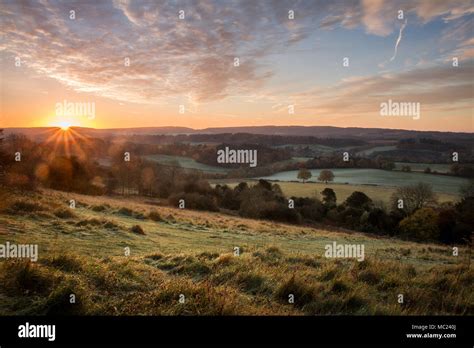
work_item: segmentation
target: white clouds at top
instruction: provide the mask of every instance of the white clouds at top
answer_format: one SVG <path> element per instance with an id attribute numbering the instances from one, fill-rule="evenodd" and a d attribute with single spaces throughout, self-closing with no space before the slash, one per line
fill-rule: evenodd
<path id="1" fill-rule="evenodd" d="M 398 29 L 401 22 L 396 18 L 399 8 L 421 25 L 439 17 L 448 22 L 462 21 L 464 16 L 474 13 L 471 1 L 433 1 L 429 0 L 411 1 L 365 0 L 330 1 L 314 0 L 260 0 L 138 1 L 117 0 L 103 1 L 23 1 L 3 0 L 0 6 L 1 34 L 0 48 L 6 58 L 20 57 L 27 67 L 36 73 L 52 78 L 73 89 L 120 101 L 157 104 L 165 102 L 169 98 L 184 96 L 197 103 L 222 100 L 230 96 L 264 92 L 268 82 L 276 72 L 267 59 L 275 50 L 282 53 L 322 30 L 327 31 L 338 27 L 349 30 L 361 28 L 369 35 L 388 36 Z M 470 35 L 457 45 L 460 52 L 469 55 Z M 395 57 L 402 36 L 403 26 L 393 52 Z M 295 21 L 288 20 L 288 10 L 295 10 Z M 69 20 L 69 10 L 76 10 L 76 20 Z M 184 10 L 186 19 L 178 19 L 178 10 Z M 233 67 L 234 57 L 240 58 L 240 67 Z M 124 60 L 130 58 L 130 66 L 124 66 Z"/>

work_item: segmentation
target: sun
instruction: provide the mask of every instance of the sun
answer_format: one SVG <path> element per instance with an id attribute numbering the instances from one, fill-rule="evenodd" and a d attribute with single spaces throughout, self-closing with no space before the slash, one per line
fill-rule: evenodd
<path id="1" fill-rule="evenodd" d="M 58 123 L 58 126 L 62 129 L 60 130 L 66 131 L 70 130 L 68 129 L 73 125 L 70 122 L 66 121 L 62 121 Z"/>

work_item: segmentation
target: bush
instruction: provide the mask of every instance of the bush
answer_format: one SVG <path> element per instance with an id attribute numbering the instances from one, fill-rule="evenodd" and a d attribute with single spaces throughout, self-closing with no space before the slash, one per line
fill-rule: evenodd
<path id="1" fill-rule="evenodd" d="M 319 221 L 323 218 L 325 208 L 319 200 L 308 198 L 304 198 L 292 197 L 295 203 L 295 207 L 299 214 L 305 219 L 313 221 Z"/>
<path id="2" fill-rule="evenodd" d="M 17 295 L 24 292 L 31 293 L 31 292 L 41 294 L 48 293 L 50 289 L 53 285 L 55 280 L 51 273 L 46 272 L 42 272 L 39 266 L 28 260 L 14 259 L 16 260 L 9 260 L 3 264 L 0 273 L 2 276 L 1 282 L 4 289 L 8 290 Z"/>
<path id="3" fill-rule="evenodd" d="M 323 196 L 323 202 L 326 207 L 331 208 L 336 206 L 337 198 L 335 193 L 333 189 L 329 188 L 325 188 L 321 193 Z"/>
<path id="4" fill-rule="evenodd" d="M 106 220 L 104 220 L 103 225 L 104 228 L 115 230 L 115 229 L 119 229 L 120 227 L 120 226 L 113 222 Z"/>
<path id="5" fill-rule="evenodd" d="M 134 233 L 142 235 L 145 235 L 145 233 L 142 227 L 138 225 L 134 225 L 130 230 Z"/>
<path id="6" fill-rule="evenodd" d="M 217 211 L 219 210 L 216 204 L 214 197 L 208 196 L 193 192 L 194 193 L 181 193 L 170 196 L 169 200 L 170 204 L 174 205 L 174 206 L 178 207 L 180 200 L 183 199 L 185 203 L 185 208 L 200 210 L 211 211 Z"/>
<path id="7" fill-rule="evenodd" d="M 106 210 L 106 207 L 102 205 L 94 205 L 91 209 L 96 212 L 101 212 Z"/>
<path id="8" fill-rule="evenodd" d="M 54 289 L 49 295 L 42 309 L 45 315 L 81 315 L 86 313 L 86 310 L 89 305 L 88 296 L 81 286 L 75 282 L 62 282 L 59 286 Z M 75 297 L 75 303 L 71 303 L 70 300 L 72 293 Z"/>
<path id="9" fill-rule="evenodd" d="M 391 217 L 382 209 L 378 208 L 374 208 L 368 213 L 367 220 L 368 228 L 368 232 L 378 232 L 376 233 L 384 232 L 392 230 L 395 226 L 393 222 Z"/>
<path id="10" fill-rule="evenodd" d="M 363 209 L 349 206 L 341 206 L 344 208 L 339 212 L 338 213 L 336 221 L 341 221 L 348 227 L 356 229 L 360 228 L 361 224 L 361 217 L 363 216 L 365 212 Z"/>
<path id="11" fill-rule="evenodd" d="M 95 218 L 90 219 L 82 220 L 76 223 L 76 226 L 89 226 L 87 225 L 97 226 L 102 225 L 103 222 Z"/>
<path id="12" fill-rule="evenodd" d="M 30 202 L 22 200 L 18 200 L 11 204 L 10 206 L 7 210 L 8 213 L 12 214 L 25 213 L 29 213 L 38 211 L 42 211 L 47 210 L 42 205 L 36 202 Z"/>
<path id="13" fill-rule="evenodd" d="M 159 213 L 158 212 L 153 210 L 154 211 L 150 211 L 148 215 L 148 218 L 154 221 L 160 222 L 163 221 L 163 220 Z"/>
<path id="14" fill-rule="evenodd" d="M 271 293 L 271 288 L 266 285 L 266 281 L 264 277 L 259 274 L 253 273 L 245 273 L 237 275 L 237 281 L 240 287 L 243 291 L 253 295 L 260 294 Z"/>
<path id="15" fill-rule="evenodd" d="M 369 208 L 372 204 L 372 200 L 364 193 L 359 191 L 355 191 L 346 199 L 345 204 L 351 207 L 361 209 L 359 208 L 365 209 Z"/>
<path id="16" fill-rule="evenodd" d="M 60 254 L 52 257 L 46 260 L 45 263 L 63 271 L 70 272 L 79 272 L 83 269 L 83 265 L 80 257 L 73 254 L 63 253 L 65 254 Z"/>
<path id="17" fill-rule="evenodd" d="M 116 212 L 121 215 L 130 216 L 130 218 L 133 214 L 133 211 L 132 210 L 128 208 L 123 207 L 121 208 Z"/>
<path id="18" fill-rule="evenodd" d="M 63 209 L 59 209 L 54 212 L 54 215 L 59 218 L 64 219 L 74 218 L 77 217 L 70 209 L 61 208 Z"/>
<path id="19" fill-rule="evenodd" d="M 437 223 L 438 221 L 438 217 L 436 213 L 433 209 L 429 208 L 421 208 L 412 215 L 402 220 L 399 225 L 400 229 L 401 236 L 419 241 L 433 241 L 439 239 L 439 231 Z"/>
<path id="20" fill-rule="evenodd" d="M 299 224 L 301 223 L 301 216 L 295 209 L 291 209 L 286 205 L 281 203 L 275 202 L 261 202 L 266 205 L 261 211 L 259 218 L 267 219 L 275 221 L 288 222 L 288 223 Z"/>
<path id="21" fill-rule="evenodd" d="M 276 291 L 275 296 L 283 303 L 289 304 L 289 295 L 294 295 L 294 302 L 296 306 L 301 308 L 305 305 L 310 303 L 314 298 L 314 289 L 306 283 L 292 276 L 289 280 L 280 285 Z"/>
<path id="22" fill-rule="evenodd" d="M 117 212 L 117 214 L 122 215 L 133 218 L 142 220 L 145 219 L 145 215 L 143 213 L 134 211 L 128 208 L 124 207 L 121 207 Z"/>
<path id="23" fill-rule="evenodd" d="M 27 175 L 19 173 L 7 173 L 5 176 L 5 181 L 7 186 L 10 187 L 19 189 L 21 191 L 34 191 L 36 188 L 36 181 L 32 178 Z M 23 170 L 27 171 L 27 169 L 23 169 Z"/>

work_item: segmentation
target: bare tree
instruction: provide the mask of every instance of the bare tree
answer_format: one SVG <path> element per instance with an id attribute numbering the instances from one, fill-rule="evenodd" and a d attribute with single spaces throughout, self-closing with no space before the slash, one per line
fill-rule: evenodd
<path id="1" fill-rule="evenodd" d="M 419 209 L 436 203 L 437 198 L 430 185 L 425 183 L 420 182 L 414 185 L 402 187 L 398 188 L 392 196 L 392 205 L 395 209 L 399 209 L 405 211 L 408 215 Z"/>

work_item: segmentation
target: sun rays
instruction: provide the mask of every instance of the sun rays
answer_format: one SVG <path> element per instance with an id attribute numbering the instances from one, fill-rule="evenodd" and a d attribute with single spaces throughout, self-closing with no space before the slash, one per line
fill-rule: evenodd
<path id="1" fill-rule="evenodd" d="M 60 126 L 60 127 L 49 130 L 52 134 L 48 136 L 44 143 L 47 145 L 53 144 L 53 149 L 52 153 L 56 155 L 63 155 L 67 157 L 76 156 L 80 158 L 85 158 L 86 154 L 82 147 L 87 145 L 91 143 L 88 138 L 82 135 L 69 124 L 65 123 Z"/>

